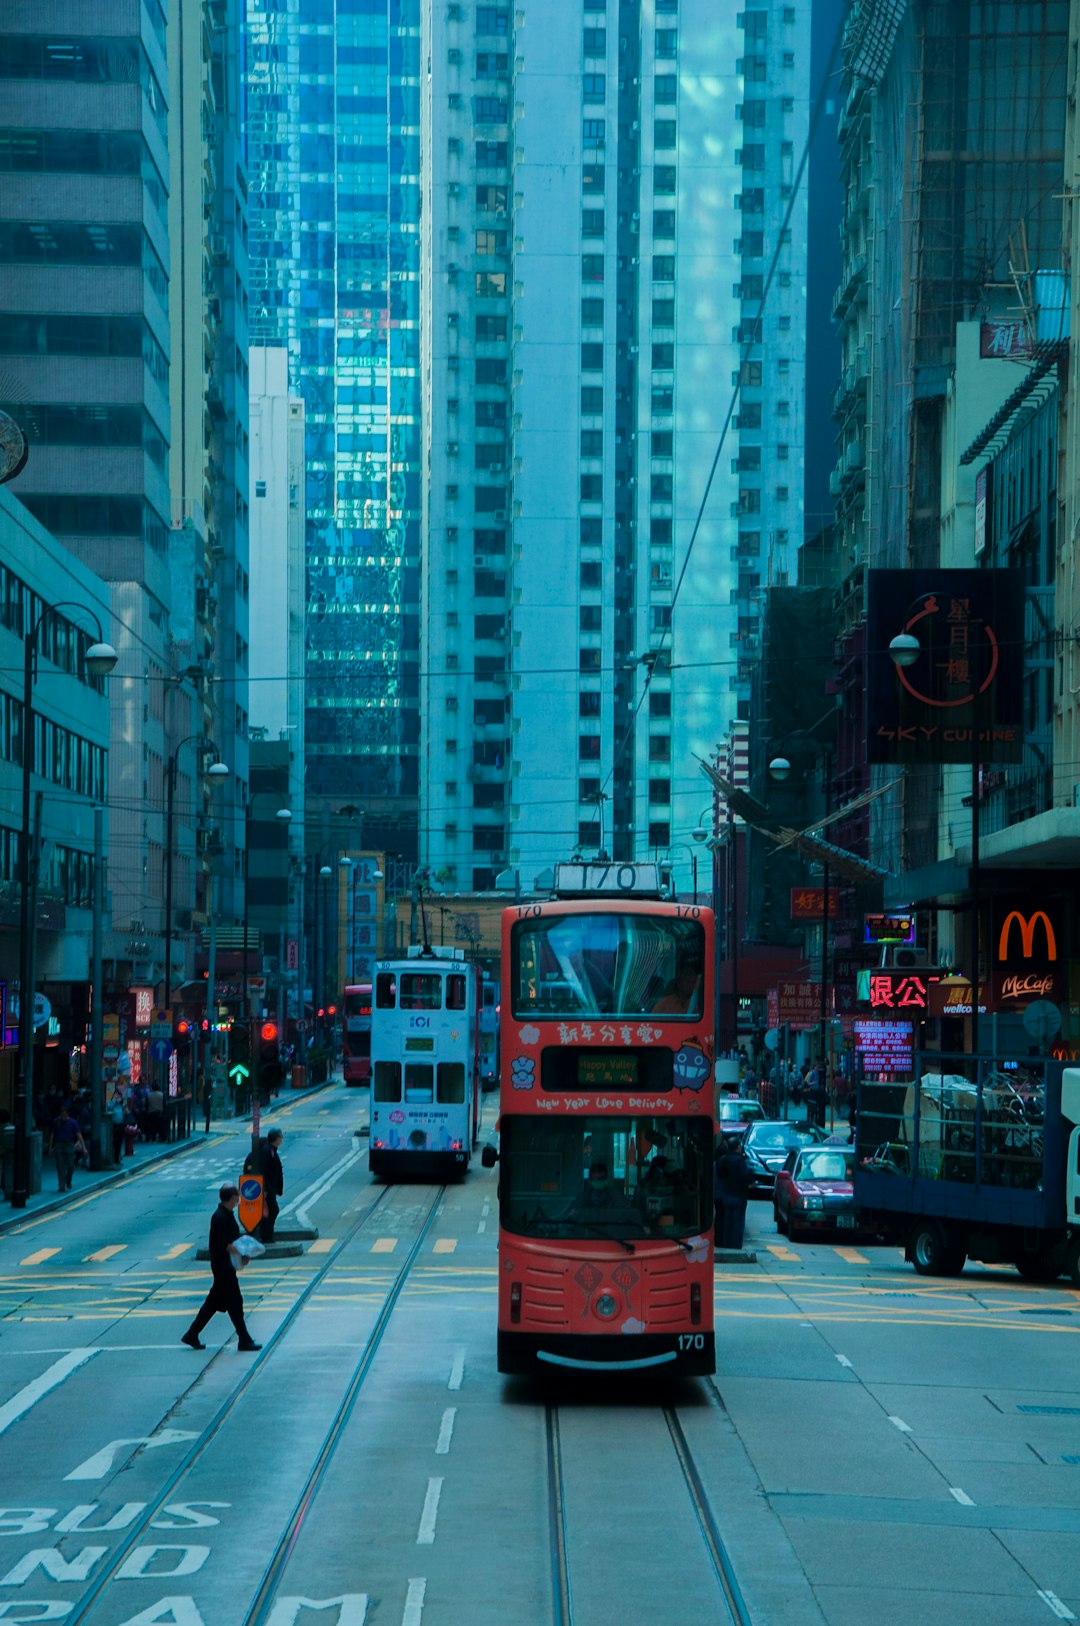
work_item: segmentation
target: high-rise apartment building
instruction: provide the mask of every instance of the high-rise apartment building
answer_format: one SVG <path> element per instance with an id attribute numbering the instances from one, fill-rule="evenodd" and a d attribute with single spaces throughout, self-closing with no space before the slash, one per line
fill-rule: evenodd
<path id="1" fill-rule="evenodd" d="M 806 209 L 793 184 L 808 125 L 808 4 L 727 15 L 706 0 L 624 0 L 615 7 L 573 0 L 475 5 L 436 0 L 424 6 L 422 140 L 424 467 L 422 858 L 461 886 L 488 887 L 505 867 L 525 880 L 576 848 L 626 859 L 671 853 L 678 886 L 690 883 L 689 837 L 709 796 L 697 764 L 746 710 L 758 588 L 793 576 L 801 533 Z M 738 408 L 720 446 L 737 384 Z"/>
<path id="2" fill-rule="evenodd" d="M 173 662 L 195 690 L 194 718 L 232 772 L 227 780 L 210 782 L 189 776 L 190 796 L 177 798 L 176 859 L 188 865 L 188 849 L 194 853 L 194 887 L 175 893 L 181 907 L 205 913 L 210 904 L 209 869 L 215 869 L 214 906 L 220 918 L 238 920 L 243 914 L 244 809 L 248 796 L 249 561 L 247 200 L 241 149 L 239 49 L 242 17 L 241 0 L 169 0 L 170 306 L 172 345 L 170 373 L 172 529 L 169 550 Z M 186 717 L 169 721 L 172 751 L 191 730 Z M 201 760 L 182 751 L 177 772 L 197 769 Z"/>
<path id="3" fill-rule="evenodd" d="M 252 216 L 252 330 L 259 342 L 288 348 L 291 386 L 305 404 L 307 474 L 307 617 L 306 740 L 308 805 L 312 812 L 362 804 L 370 843 L 414 858 L 419 714 L 420 429 L 419 424 L 419 190 L 420 0 L 341 6 L 333 14 L 318 0 L 302 0 L 287 12 L 262 0 L 247 0 L 247 124 Z"/>

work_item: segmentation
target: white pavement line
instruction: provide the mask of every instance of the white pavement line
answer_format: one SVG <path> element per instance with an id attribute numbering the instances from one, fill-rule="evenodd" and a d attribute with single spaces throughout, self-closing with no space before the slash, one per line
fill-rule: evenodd
<path id="1" fill-rule="evenodd" d="M 482 1216 L 486 1218 L 490 1212 L 490 1199 L 485 1199 L 485 1200 L 482 1206 Z"/>
<path id="2" fill-rule="evenodd" d="M 84 1349 L 72 1351 L 56 1361 L 32 1382 L 16 1393 L 0 1410 L 0 1434 L 4 1433 L 8 1428 L 26 1413 L 46 1394 L 61 1384 L 75 1370 L 89 1360 L 99 1352 L 97 1346 Z"/>
<path id="3" fill-rule="evenodd" d="M 295 1210 L 295 1218 L 301 1228 L 307 1228 L 311 1225 L 307 1207 L 324 1196 L 348 1169 L 361 1159 L 363 1153 L 358 1150 L 350 1153 L 344 1161 L 329 1172 L 322 1181 L 318 1182 L 298 1199 L 298 1204 Z"/>
<path id="4" fill-rule="evenodd" d="M 1052 1591 L 1037 1589 L 1037 1595 L 1043 1600 L 1058 1619 L 1065 1620 L 1073 1620 L 1077 1618 L 1072 1612 Z"/>
<path id="5" fill-rule="evenodd" d="M 478 1223 L 477 1230 L 478 1234 L 486 1233 L 487 1221 L 483 1217 Z"/>
<path id="6" fill-rule="evenodd" d="M 426 1578 L 411 1578 L 408 1583 L 408 1590 L 402 1620 L 402 1626 L 421 1626 L 422 1617 L 426 1591 Z"/>
<path id="7" fill-rule="evenodd" d="M 454 1429 L 457 1408 L 447 1408 L 443 1414 L 438 1439 L 435 1450 L 436 1454 L 448 1455 L 451 1443 Z"/>
<path id="8" fill-rule="evenodd" d="M 448 1390 L 456 1391 L 461 1389 L 464 1374 L 465 1356 L 465 1349 L 459 1349 L 455 1354 L 448 1382 Z"/>
<path id="9" fill-rule="evenodd" d="M 279 1213 L 284 1214 L 289 1214 L 301 1206 L 310 1196 L 325 1181 L 335 1174 L 347 1164 L 354 1160 L 358 1153 L 356 1149 L 352 1149 L 316 1178 L 311 1185 L 287 1203 L 281 1205 Z"/>
<path id="10" fill-rule="evenodd" d="M 975 1506 L 973 1499 L 959 1487 L 949 1487 L 950 1494 L 961 1506 Z"/>
<path id="11" fill-rule="evenodd" d="M 889 1416 L 888 1421 L 896 1428 L 903 1433 L 909 1434 L 913 1432 L 912 1428 L 897 1416 Z"/>
<path id="12" fill-rule="evenodd" d="M 427 1489 L 416 1540 L 417 1545 L 429 1545 L 434 1544 L 437 1515 L 444 1481 L 442 1477 L 428 1478 Z"/>
<path id="13" fill-rule="evenodd" d="M 851 1369 L 853 1364 L 850 1359 L 843 1354 L 837 1353 L 835 1357 L 838 1363 L 846 1368 Z"/>
<path id="14" fill-rule="evenodd" d="M 165 1428 L 154 1436 L 130 1437 L 113 1440 L 66 1475 L 65 1481 L 97 1480 L 105 1478 L 111 1469 L 118 1452 L 125 1446 L 142 1446 L 150 1450 L 199 1438 L 196 1432 Z"/>

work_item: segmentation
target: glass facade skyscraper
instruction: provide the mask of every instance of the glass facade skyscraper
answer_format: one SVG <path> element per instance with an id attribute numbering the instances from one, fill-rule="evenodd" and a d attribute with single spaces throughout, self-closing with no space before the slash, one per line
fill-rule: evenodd
<path id="1" fill-rule="evenodd" d="M 289 348 L 291 385 L 305 399 L 307 484 L 306 572 L 308 645 L 306 675 L 307 794 L 312 810 L 353 802 L 366 809 L 368 838 L 410 856 L 414 853 L 419 731 L 419 154 L 420 0 L 300 0 L 284 12 L 264 0 L 248 0 L 248 152 L 252 197 L 252 339 Z"/>

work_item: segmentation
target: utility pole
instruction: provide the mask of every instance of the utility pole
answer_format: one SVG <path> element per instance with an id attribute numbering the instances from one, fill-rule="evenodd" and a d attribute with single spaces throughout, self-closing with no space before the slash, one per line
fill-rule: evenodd
<path id="1" fill-rule="evenodd" d="M 104 810 L 97 806 L 94 810 L 94 857 L 91 961 L 90 1064 L 91 1122 L 90 1166 L 92 1170 L 103 1168 L 105 1160 L 102 1136 L 103 1124 L 103 967 L 104 849 L 103 830 Z"/>

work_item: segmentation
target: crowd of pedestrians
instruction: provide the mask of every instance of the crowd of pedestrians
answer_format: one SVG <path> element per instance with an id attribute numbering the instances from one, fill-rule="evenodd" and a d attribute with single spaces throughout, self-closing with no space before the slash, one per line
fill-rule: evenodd
<path id="1" fill-rule="evenodd" d="M 92 1114 L 90 1088 L 72 1089 L 66 1095 L 54 1087 L 34 1095 L 33 1110 L 35 1126 L 42 1134 L 45 1155 L 54 1158 L 59 1191 L 71 1190 L 74 1172 L 80 1168 L 89 1168 Z M 110 1131 L 112 1160 L 118 1164 L 126 1157 L 132 1157 L 139 1141 L 164 1141 L 167 1137 L 165 1102 L 162 1089 L 140 1082 L 133 1084 L 117 1078 L 105 1106 L 104 1118 Z"/>

